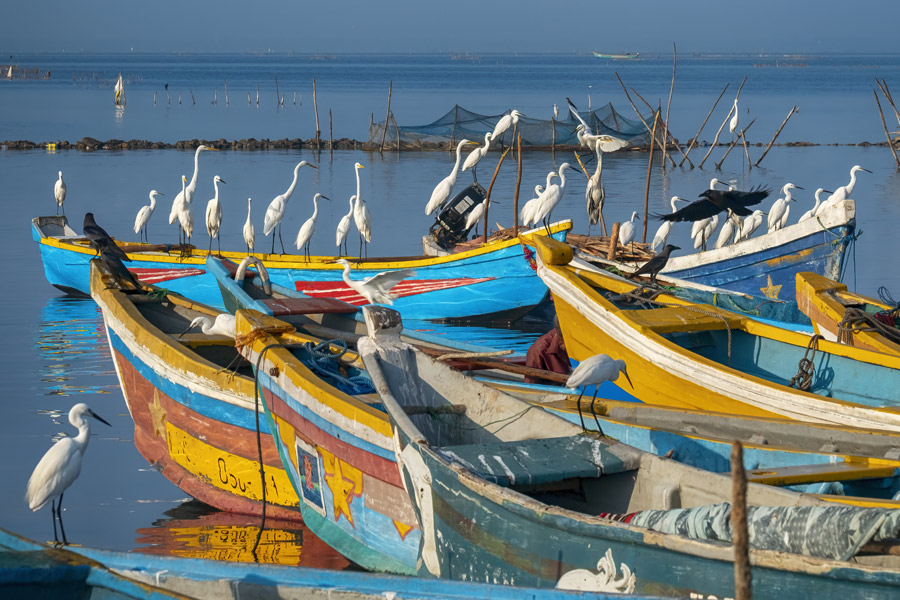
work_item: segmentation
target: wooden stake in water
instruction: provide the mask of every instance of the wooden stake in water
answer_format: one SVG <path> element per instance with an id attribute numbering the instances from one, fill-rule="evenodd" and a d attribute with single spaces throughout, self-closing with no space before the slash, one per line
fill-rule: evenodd
<path id="1" fill-rule="evenodd" d="M 773 137 L 760 157 L 753 165 L 758 167 L 763 158 L 764 158 L 774 143 L 776 139 L 790 118 L 798 108 L 795 104 L 781 125 L 775 133 Z"/>
<path id="2" fill-rule="evenodd" d="M 519 133 L 517 137 L 517 179 L 515 188 L 513 205 L 514 215 L 514 228 L 514 236 L 518 238 L 519 216 L 519 195 L 522 176 L 522 172 L 523 164 L 521 152 L 521 133 Z"/>
<path id="3" fill-rule="evenodd" d="M 651 139 L 645 188 L 644 215 L 642 230 L 642 243 L 646 243 L 649 194 L 650 181 L 654 150 L 654 144 Z M 654 114 L 654 122 L 651 135 L 654 141 L 655 140 L 657 127 L 659 119 L 659 109 Z"/>
<path id="4" fill-rule="evenodd" d="M 876 90 L 873 91 L 881 120 L 887 140 L 888 147 L 890 148 L 893 155 L 897 164 L 898 168 L 900 168 L 900 157 L 899 159 L 896 151 L 893 146 L 889 131 L 887 127 L 879 98 Z"/>
<path id="5" fill-rule="evenodd" d="M 728 82 L 709 111 L 705 119 L 698 130 L 698 131 L 692 139 L 688 147 L 684 153 L 684 157 L 678 166 L 680 167 L 687 158 L 688 155 L 698 140 L 701 133 L 719 102 L 730 84 Z"/>
<path id="6" fill-rule="evenodd" d="M 725 159 L 730 152 L 736 144 L 738 140 L 742 138 L 745 132 L 752 126 L 756 119 L 753 119 L 747 126 L 739 132 L 737 137 L 730 143 L 727 149 L 719 162 L 715 164 L 715 169 L 720 169 Z"/>
<path id="7" fill-rule="evenodd" d="M 384 123 L 383 133 L 379 151 L 381 155 L 383 152 L 386 136 L 386 132 L 390 119 L 390 107 L 392 92 L 392 80 L 390 80 L 389 85 L 389 94 L 387 104 L 387 110 L 386 117 Z M 398 140 L 398 146 L 399 144 L 399 138 Z"/>
<path id="8" fill-rule="evenodd" d="M 702 168 L 704 163 L 709 157 L 712 151 L 716 147 L 720 135 L 725 126 L 729 121 L 731 116 L 735 110 L 734 106 L 731 107 L 722 124 L 717 132 L 708 152 L 698 166 Z M 742 88 L 748 78 L 745 77 L 736 95 L 736 99 L 738 99 Z"/>
<path id="9" fill-rule="evenodd" d="M 747 483 L 743 462 L 743 447 L 740 441 L 735 441 L 732 446 L 731 457 L 732 489 L 732 501 L 731 522 L 733 538 L 734 556 L 735 600 L 750 600 L 752 593 L 752 576 L 749 555 L 749 536 L 747 522 L 747 507 L 746 503 Z"/>
<path id="10" fill-rule="evenodd" d="M 482 243 L 486 243 L 488 235 L 488 211 L 490 204 L 490 200 L 492 189 L 501 167 L 502 163 L 513 146 L 510 146 L 502 153 L 488 188 L 487 195 L 485 201 L 485 208 L 483 218 L 483 232 Z"/>
<path id="11" fill-rule="evenodd" d="M 316 82 L 314 77 L 313 79 L 313 91 L 314 105 L 315 121 L 316 133 L 315 138 L 316 148 L 318 152 L 320 148 L 320 134 L 321 136 L 317 107 L 317 99 Z"/>
<path id="12" fill-rule="evenodd" d="M 329 147 L 330 157 L 333 157 L 333 130 L 332 111 L 333 110 L 329 109 Z"/>

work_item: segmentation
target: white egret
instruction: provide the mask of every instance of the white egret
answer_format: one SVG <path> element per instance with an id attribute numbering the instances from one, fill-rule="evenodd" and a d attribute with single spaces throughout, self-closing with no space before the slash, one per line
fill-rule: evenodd
<path id="1" fill-rule="evenodd" d="M 482 202 L 478 203 L 467 216 L 465 227 L 467 231 L 473 226 L 475 226 L 475 237 L 478 233 L 477 226 L 478 221 L 481 220 L 487 208 L 490 201 L 489 198 L 485 198 Z"/>
<path id="2" fill-rule="evenodd" d="M 150 204 L 142 207 L 138 212 L 135 219 L 134 228 L 134 232 L 137 234 L 143 234 L 145 241 L 149 242 L 148 233 L 148 222 L 154 211 L 157 202 L 155 197 L 164 195 L 153 189 L 149 194 Z"/>
<path id="3" fill-rule="evenodd" d="M 538 184 L 534 188 L 535 192 L 535 196 L 524 204 L 524 205 L 520 212 L 520 219 L 523 226 L 530 226 L 532 217 L 542 196 L 544 188 L 542 185 Z"/>
<path id="4" fill-rule="evenodd" d="M 281 225 L 286 209 L 287 204 L 291 197 L 298 182 L 299 171 L 303 166 L 317 167 L 304 160 L 297 164 L 293 171 L 293 178 L 289 187 L 284 193 L 277 196 L 272 200 L 267 208 L 264 219 L 264 235 L 268 236 L 273 233 L 271 251 L 274 255 L 274 231 L 277 225 L 278 231 L 278 236 L 281 243 L 282 253 L 285 252 L 282 238 L 281 237 Z"/>
<path id="5" fill-rule="evenodd" d="M 320 198 L 328 200 L 330 199 L 320 193 L 316 193 L 313 198 L 314 207 L 314 211 L 311 217 L 304 222 L 299 231 L 295 243 L 298 250 L 305 248 L 307 260 L 309 260 L 309 243 L 314 232 L 318 216 L 318 201 Z"/>
<path id="6" fill-rule="evenodd" d="M 388 292 L 401 281 L 415 274 L 415 270 L 401 270 L 382 272 L 361 280 L 354 280 L 350 278 L 350 263 L 345 259 L 339 259 L 335 262 L 343 265 L 342 278 L 349 287 L 367 299 L 369 303 L 375 303 L 392 305 L 396 297 Z"/>
<path id="7" fill-rule="evenodd" d="M 79 430 L 75 437 L 63 437 L 48 449 L 36 466 L 27 484 L 25 499 L 31 511 L 37 511 L 49 501 L 51 505 L 51 516 L 53 520 L 54 539 L 58 541 L 55 521 L 59 520 L 64 545 L 68 544 L 61 516 L 61 505 L 64 493 L 80 474 L 82 458 L 90 440 L 90 427 L 87 417 L 92 417 L 109 426 L 108 422 L 94 412 L 85 403 L 78 403 L 71 408 L 68 415 L 69 422 Z"/>
<path id="8" fill-rule="evenodd" d="M 783 198 L 778 198 L 773 204 L 769 211 L 767 221 L 769 232 L 776 231 L 784 227 L 787 222 L 790 210 L 789 204 L 792 200 L 791 189 L 804 189 L 791 183 L 787 183 L 782 189 Z"/>
<path id="9" fill-rule="evenodd" d="M 456 160 L 451 173 L 435 186 L 425 209 L 425 214 L 429 215 L 443 203 L 450 195 L 455 184 L 460 163 L 461 157 L 461 151 L 463 146 L 476 144 L 464 138 L 458 143 L 456 151 Z"/>
<path id="10" fill-rule="evenodd" d="M 217 175 L 213 179 L 215 193 L 214 198 L 210 199 L 207 204 L 205 218 L 207 232 L 210 238 L 209 253 L 211 253 L 211 243 L 213 238 L 216 238 L 219 251 L 221 254 L 220 240 L 218 236 L 223 215 L 221 205 L 219 201 L 219 192 L 218 183 L 226 183 Z"/>
<path id="11" fill-rule="evenodd" d="M 500 140 L 503 134 L 512 126 L 516 126 L 520 116 L 525 116 L 514 109 L 510 113 L 501 117 L 495 126 L 491 134 L 491 140 Z"/>
<path id="12" fill-rule="evenodd" d="M 619 242 L 623 247 L 634 242 L 635 235 L 635 227 L 634 222 L 636 218 L 640 218 L 637 212 L 633 211 L 631 219 L 621 224 L 619 231 L 618 238 Z"/>
<path id="13" fill-rule="evenodd" d="M 602 157 L 601 140 L 596 140 L 594 147 L 597 162 L 596 167 L 594 172 L 588 180 L 585 192 L 586 208 L 589 219 L 589 230 L 591 225 L 595 225 L 602 220 L 602 210 L 605 199 L 605 191 L 602 182 Z M 605 222 L 603 226 L 605 236 Z"/>
<path id="14" fill-rule="evenodd" d="M 63 179 L 62 171 L 58 171 L 58 179 L 54 185 L 54 195 L 57 205 L 57 216 L 62 208 L 62 213 L 64 216 L 64 208 L 63 204 L 65 200 L 67 192 L 67 186 Z"/>
<path id="15" fill-rule="evenodd" d="M 798 223 L 799 223 L 814 217 L 816 215 L 819 208 L 821 204 L 821 194 L 829 191 L 822 188 L 818 188 L 814 194 L 815 202 L 814 207 L 806 212 L 799 218 Z"/>
<path id="16" fill-rule="evenodd" d="M 821 214 L 824 209 L 842 200 L 849 198 L 852 193 L 856 183 L 856 173 L 859 171 L 870 173 L 872 172 L 858 165 L 854 165 L 850 171 L 850 182 L 845 186 L 838 187 L 820 206 L 816 214 L 817 215 Z"/>
<path id="17" fill-rule="evenodd" d="M 709 225 L 712 220 L 712 216 L 692 222 L 691 237 L 694 241 L 694 248 L 696 249 L 702 247 L 705 249 L 706 242 L 708 238 L 703 236 L 704 229 Z M 709 185 L 709 190 L 715 190 L 715 188 L 722 183 L 716 178 L 712 178 Z"/>
<path id="18" fill-rule="evenodd" d="M 733 107 L 733 115 L 730 120 L 729 125 L 729 130 L 732 135 L 735 131 L 738 125 L 738 98 L 735 97 Z"/>
<path id="19" fill-rule="evenodd" d="M 247 246 L 248 254 L 249 254 L 253 251 L 255 244 L 255 229 L 251 220 L 251 206 L 252 198 L 248 198 L 248 207 L 247 218 L 242 231 L 244 240 Z"/>
<path id="20" fill-rule="evenodd" d="M 604 354 L 596 354 L 579 363 L 567 380 L 566 387 L 571 388 L 582 388 L 577 401 L 577 406 L 583 429 L 584 421 L 581 409 L 581 402 L 584 392 L 584 386 L 596 385 L 591 405 L 591 411 L 596 423 L 597 418 L 593 408 L 598 391 L 597 387 L 607 381 L 613 382 L 617 380 L 620 373 L 624 374 L 630 385 L 634 387 L 628 375 L 626 363 L 620 359 L 614 359 Z M 598 431 L 602 432 L 598 421 L 597 423 Z"/>
<path id="21" fill-rule="evenodd" d="M 235 337 L 236 325 L 236 320 L 235 316 L 227 313 L 222 313 L 216 316 L 214 320 L 206 316 L 199 316 L 193 319 L 187 329 L 178 336 L 179 338 L 195 327 L 200 326 L 201 330 L 204 335 L 221 335 L 229 337 L 233 339 Z"/>
<path id="22" fill-rule="evenodd" d="M 730 209 L 726 209 L 727 213 L 727 216 L 720 231 L 714 246 L 717 249 L 721 248 L 733 242 L 735 238 L 735 234 L 740 230 L 742 223 L 737 215 Z"/>
<path id="23" fill-rule="evenodd" d="M 177 217 L 179 222 L 180 230 L 184 233 L 185 237 L 184 242 L 189 245 L 192 234 L 194 221 L 191 202 L 187 201 L 182 201 Z M 182 175 L 183 192 L 186 189 L 187 179 L 185 175 Z"/>
<path id="24" fill-rule="evenodd" d="M 357 188 L 356 199 L 354 207 L 353 216 L 354 223 L 358 231 L 360 238 L 360 248 L 359 255 L 362 256 L 363 252 L 363 245 L 365 242 L 366 248 L 366 257 L 367 255 L 367 244 L 371 242 L 371 214 L 366 206 L 362 197 L 359 172 L 364 166 L 359 163 L 355 163 Z"/>
<path id="25" fill-rule="evenodd" d="M 470 168 L 472 169 L 473 177 L 473 181 L 477 181 L 476 172 L 476 168 L 478 163 L 487 153 L 490 147 L 492 135 L 491 133 L 486 133 L 484 145 L 477 147 L 471 151 L 464 162 L 461 170 L 465 171 Z"/>
<path id="26" fill-rule="evenodd" d="M 553 115 L 555 120 L 558 120 L 559 116 L 559 113 L 558 108 L 556 103 L 554 103 L 553 106 Z"/>
<path id="27" fill-rule="evenodd" d="M 655 251 L 665 245 L 674 222 L 668 221 L 663 221 L 654 236 L 651 246 L 651 250 Z M 676 209 L 676 202 L 683 201 L 687 201 L 677 196 L 672 196 L 670 203 L 673 213 Z"/>
<path id="28" fill-rule="evenodd" d="M 706 250 L 707 243 L 711 237 L 713 232 L 717 229 L 719 222 L 719 215 L 717 214 L 701 221 L 706 224 L 697 230 L 697 236 L 693 236 L 695 249 L 702 248 L 702 250 Z"/>
<path id="29" fill-rule="evenodd" d="M 336 243 L 340 257 L 342 244 L 346 246 L 346 240 L 349 233 L 352 218 L 354 213 L 355 205 L 356 195 L 352 195 L 349 200 L 349 210 L 347 214 L 342 217 L 336 229 Z"/>
<path id="30" fill-rule="evenodd" d="M 587 125 L 581 124 L 576 127 L 576 137 L 583 146 L 589 148 L 593 148 L 599 143 L 600 149 L 604 152 L 612 152 L 627 146 L 629 142 L 623 139 L 605 134 L 593 134 L 588 132 Z"/>
<path id="31" fill-rule="evenodd" d="M 746 217 L 743 221 L 736 242 L 742 241 L 749 238 L 760 226 L 762 224 L 764 212 L 760 210 L 754 210 L 752 214 Z"/>
<path id="32" fill-rule="evenodd" d="M 179 217 L 179 213 L 183 211 L 185 204 L 189 207 L 196 189 L 198 181 L 199 161 L 199 156 L 200 152 L 209 150 L 216 151 L 216 149 L 200 144 L 195 151 L 193 176 L 190 181 L 174 199 L 169 218 L 169 224 L 173 224 Z"/>
<path id="33" fill-rule="evenodd" d="M 545 190 L 541 200 L 534 214 L 534 223 L 544 221 L 549 236 L 549 221 L 552 210 L 559 204 L 565 193 L 566 187 L 565 170 L 572 167 L 569 163 L 565 162 L 560 165 L 558 172 L 559 183 L 549 184 Z M 548 182 L 551 176 L 548 173 Z"/>

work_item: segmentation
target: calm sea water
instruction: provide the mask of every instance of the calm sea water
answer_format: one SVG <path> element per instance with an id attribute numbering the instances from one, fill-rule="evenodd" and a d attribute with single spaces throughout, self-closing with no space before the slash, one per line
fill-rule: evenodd
<path id="1" fill-rule="evenodd" d="M 515 107 L 532 117 L 549 118 L 553 102 L 564 107 L 567 95 L 583 108 L 611 102 L 626 115 L 630 111 L 614 72 L 651 102 L 666 101 L 671 75 L 671 56 L 622 63 L 583 56 L 487 56 L 464 62 L 444 56 L 146 56 L 22 55 L 14 57 L 20 66 L 52 71 L 49 81 L 0 81 L 0 139 L 76 140 L 82 137 L 160 140 L 313 137 L 312 79 L 316 80 L 320 118 L 327 136 L 327 110 L 332 109 L 335 137 L 367 138 L 370 115 L 384 119 L 389 81 L 393 81 L 392 109 L 401 125 L 433 121 L 456 104 L 490 115 Z M 51 188 L 61 169 L 70 189 L 65 208 L 77 230 L 87 210 L 114 236 L 131 240 L 134 216 L 153 188 L 165 193 L 150 224 L 151 241 L 173 241 L 176 231 L 166 223 L 171 200 L 180 189 L 180 175 L 193 172 L 193 153 L 180 151 L 62 152 L 0 150 L 2 189 L 0 229 L 10 248 L 2 267 L 8 282 L 1 319 L 7 338 L 1 349 L 5 401 L 0 412 L 0 473 L 8 483 L 0 496 L 1 526 L 40 540 L 51 537 L 49 508 L 32 514 L 22 501 L 25 483 L 35 463 L 56 436 L 73 431 L 65 418 L 70 405 L 83 400 L 113 424 L 110 429 L 97 422 L 81 477 L 65 495 L 67 532 L 72 542 L 109 548 L 165 551 L 173 537 L 188 545 L 186 531 L 207 527 L 242 540 L 253 524 L 182 505 L 186 495 L 149 467 L 132 446 L 133 426 L 116 382 L 99 312 L 91 301 L 64 298 L 44 280 L 37 248 L 30 238 L 30 218 L 56 211 Z M 266 204 L 289 186 L 293 167 L 300 159 L 319 164 L 319 170 L 304 169 L 284 222 L 284 242 L 291 245 L 301 224 L 312 214 L 312 195 L 318 191 L 333 199 L 322 203 L 312 253 L 334 254 L 334 229 L 355 190 L 354 162 L 362 162 L 361 185 L 375 224 L 369 255 L 419 254 L 421 236 L 433 221 L 422 210 L 434 184 L 450 172 L 454 158 L 448 153 L 282 152 L 210 152 L 201 154 L 196 209 L 199 223 L 216 174 L 226 181 L 219 194 L 224 205 L 222 248 L 241 249 L 247 197 L 254 198 L 252 216 L 260 233 Z M 741 122 L 757 117 L 750 140 L 766 143 L 794 104 L 801 106 L 780 139 L 847 144 L 884 139 L 872 94 L 875 76 L 900 88 L 900 56 L 760 57 L 680 57 L 671 121 L 676 137 L 692 137 L 724 84 L 731 85 L 702 137 L 711 140 L 744 76 L 749 77 L 741 95 Z M 720 169 L 653 169 L 649 195 L 651 212 L 666 212 L 671 194 L 693 199 L 713 177 L 734 181 L 742 189 L 761 184 L 777 189 L 789 181 L 807 189 L 795 195 L 794 219 L 811 206 L 813 190 L 844 185 L 854 163 L 868 168 L 856 186 L 859 237 L 845 281 L 861 292 L 874 295 L 883 284 L 900 300 L 900 276 L 894 266 L 900 222 L 900 177 L 887 147 L 823 145 L 814 147 L 775 147 L 760 167 L 748 170 L 743 155 L 733 151 Z M 607 222 L 628 219 L 633 210 L 643 211 L 647 155 L 618 153 L 604 159 Z M 548 170 L 574 158 L 570 153 L 526 152 L 520 202 L 526 201 Z M 511 160 L 498 175 L 490 221 L 510 226 L 515 167 Z M 568 193 L 554 216 L 574 218 L 576 232 L 586 233 L 583 174 L 570 172 Z M 537 332 L 478 330 L 470 333 L 524 348 Z M 127 80 L 127 109 L 115 111 L 111 87 L 119 70 Z M 344 566 L 306 532 L 295 533 L 329 566 Z M 480 171 L 486 183 L 499 155 L 491 153 Z M 675 228 L 674 243 L 688 248 L 687 227 Z M 201 223 L 193 242 L 204 248 L 208 239 Z M 286 105 L 276 107 L 275 76 Z M 230 105 L 224 106 L 224 80 L 228 80 Z M 650 220 L 647 235 L 651 238 L 659 222 Z M 272 244 L 259 234 L 258 248 Z M 256 84 L 260 87 L 260 107 L 255 104 Z M 752 147 L 754 161 L 763 149 Z M 168 82 L 171 105 L 164 98 Z"/>

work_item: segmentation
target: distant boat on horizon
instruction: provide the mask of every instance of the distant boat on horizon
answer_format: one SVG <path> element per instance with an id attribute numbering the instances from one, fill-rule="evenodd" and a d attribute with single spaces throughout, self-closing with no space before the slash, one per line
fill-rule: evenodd
<path id="1" fill-rule="evenodd" d="M 632 53 L 628 53 L 610 54 L 593 51 L 593 55 L 598 58 L 613 59 L 634 59 L 639 57 L 639 52 Z"/>

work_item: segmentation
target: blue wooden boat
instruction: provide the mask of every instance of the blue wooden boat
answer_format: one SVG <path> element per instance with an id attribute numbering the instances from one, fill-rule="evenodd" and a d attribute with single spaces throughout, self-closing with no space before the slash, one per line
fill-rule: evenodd
<path id="1" fill-rule="evenodd" d="M 434 320 L 479 317 L 515 318 L 523 315 L 546 296 L 546 288 L 536 277 L 527 244 L 537 229 L 516 238 L 491 241 L 477 248 L 441 257 L 412 257 L 354 260 L 350 278 L 362 279 L 382 271 L 412 269 L 417 273 L 393 288 L 392 293 L 398 296 L 394 306 L 408 318 Z M 216 281 L 204 267 L 208 253 L 160 245 L 138 244 L 120 244 L 132 260 L 127 266 L 142 282 L 160 286 L 201 303 L 221 308 L 221 299 Z M 39 245 L 46 278 L 51 284 L 67 293 L 89 295 L 89 261 L 97 253 L 68 224 L 64 217 L 36 217 L 32 222 L 33 240 Z M 299 256 L 258 253 L 274 283 L 317 297 L 333 297 L 359 306 L 367 301 L 346 285 L 342 278 L 343 266 L 334 263 L 334 257 L 312 257 L 308 262 Z M 571 221 L 562 221 L 550 227 L 554 236 L 563 240 L 572 226 Z M 222 256 L 238 263 L 247 254 L 223 251 Z"/>
<path id="2" fill-rule="evenodd" d="M 419 599 L 568 600 L 588 597 L 579 592 L 417 578 L 350 571 L 189 558 L 166 557 L 72 546 L 61 549 L 53 549 L 0 529 L 0 594 L 9 598 L 90 598 L 116 600 L 200 599 L 207 600 L 283 600 L 287 598 L 352 598 L 360 600 Z M 631 596 L 637 600 L 663 599 L 658 596 Z M 591 595 L 598 600 L 613 600 L 613 595 Z"/>
<path id="3" fill-rule="evenodd" d="M 435 576 L 476 581 L 499 580 L 517 585 L 550 587 L 577 577 L 595 582 L 599 589 L 658 593 L 683 597 L 728 597 L 734 593 L 733 549 L 728 519 L 731 484 L 729 478 L 656 457 L 582 428 L 447 368 L 398 340 L 399 316 L 382 307 L 366 307 L 367 318 L 373 325 L 372 338 L 359 342 L 360 352 L 395 428 L 397 459 L 422 529 L 420 571 Z M 900 590 L 900 556 L 894 555 L 900 526 L 900 511 L 830 505 L 807 495 L 752 483 L 747 488 L 753 597 L 895 598 Z M 855 537 L 869 519 L 886 527 L 873 537 Z"/>
<path id="4" fill-rule="evenodd" d="M 755 295 L 791 300 L 795 299 L 795 279 L 798 272 L 809 271 L 839 281 L 843 275 L 846 250 L 855 238 L 855 202 L 850 198 L 827 207 L 817 218 L 790 225 L 780 230 L 744 240 L 736 244 L 697 253 L 671 257 L 662 272 L 670 276 Z"/>

